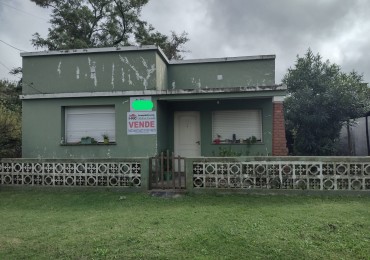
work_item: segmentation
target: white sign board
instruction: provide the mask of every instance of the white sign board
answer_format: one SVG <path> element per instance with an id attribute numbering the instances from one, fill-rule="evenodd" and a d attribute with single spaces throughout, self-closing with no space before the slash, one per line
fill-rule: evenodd
<path id="1" fill-rule="evenodd" d="M 127 112 L 127 134 L 130 135 L 143 135 L 156 134 L 157 132 L 156 115 L 156 111 L 149 111 L 147 112 L 143 111 L 141 112 Z"/>

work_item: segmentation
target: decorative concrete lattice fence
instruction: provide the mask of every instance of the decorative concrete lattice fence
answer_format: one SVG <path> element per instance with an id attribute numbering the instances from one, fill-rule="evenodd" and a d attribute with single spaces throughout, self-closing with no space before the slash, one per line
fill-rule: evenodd
<path id="1" fill-rule="evenodd" d="M 0 185 L 7 185 L 11 186 L 18 185 L 41 186 L 104 186 L 111 187 L 116 186 L 127 187 L 132 186 L 137 187 L 141 187 L 141 163 L 137 161 L 125 162 L 90 161 L 66 161 L 60 160 L 37 162 L 39 161 L 16 160 L 3 161 L 0 161 Z"/>
<path id="2" fill-rule="evenodd" d="M 330 162 L 330 156 L 320 161 L 320 158 L 310 161 L 308 156 L 305 161 L 300 161 L 295 158 L 285 159 L 281 156 L 282 160 L 278 158 L 267 161 L 260 160 L 247 162 L 223 159 L 223 161 L 219 158 L 213 161 L 209 157 L 207 161 L 193 161 L 193 188 L 200 189 L 214 188 L 219 189 L 223 188 L 242 189 L 276 189 L 295 190 L 299 189 L 314 190 L 370 190 L 370 158 L 354 158 L 346 159 L 335 157 Z"/>

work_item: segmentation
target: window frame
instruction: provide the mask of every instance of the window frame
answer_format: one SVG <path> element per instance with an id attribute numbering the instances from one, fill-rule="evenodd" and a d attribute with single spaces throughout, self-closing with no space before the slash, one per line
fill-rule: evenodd
<path id="1" fill-rule="evenodd" d="M 63 119 L 64 140 L 62 140 L 61 144 L 68 145 L 76 145 L 99 144 L 116 144 L 116 110 L 115 105 L 89 105 L 85 106 L 67 106 L 63 107 L 64 121 Z M 87 135 L 81 135 L 78 139 L 69 137 L 70 132 L 68 128 L 69 126 L 69 116 L 75 114 L 72 112 L 81 112 L 79 111 L 73 111 L 73 109 L 82 109 L 80 110 L 86 109 L 85 112 L 91 108 L 91 113 L 86 113 L 86 115 L 91 115 L 95 114 L 99 115 L 108 114 L 113 114 L 112 119 L 111 125 L 106 130 L 98 129 L 100 130 L 94 130 L 97 125 L 91 125 L 90 129 L 86 129 Z M 104 139 L 103 135 L 107 134 L 109 138 L 107 143 Z M 90 142 L 87 138 L 83 141 L 82 139 L 87 137 L 93 137 Z M 99 113 L 99 109 L 103 109 L 103 111 Z M 105 121 L 109 120 L 108 117 Z"/>
<path id="2" fill-rule="evenodd" d="M 212 111 L 211 127 L 212 135 L 212 144 L 253 144 L 257 143 L 259 144 L 263 143 L 263 122 L 262 109 L 239 109 L 235 110 L 216 110 Z M 230 129 L 237 129 L 237 126 L 230 126 L 224 131 L 219 131 L 221 132 L 221 136 L 219 139 L 217 135 L 220 133 L 216 133 L 217 128 L 223 127 L 214 124 L 221 124 L 223 119 L 219 119 L 217 123 L 216 120 L 217 113 L 219 113 L 218 117 L 219 116 L 224 116 L 228 114 L 234 114 L 233 116 L 238 118 L 237 112 L 241 113 L 240 116 L 247 115 L 244 122 L 240 123 L 239 121 L 239 125 L 245 125 L 248 129 L 248 122 L 254 121 L 258 122 L 257 130 L 247 130 L 247 134 L 243 137 L 238 136 L 241 131 L 235 131 L 236 137 L 234 141 L 231 135 L 226 137 L 222 135 L 222 134 L 226 132 L 230 132 L 229 128 Z M 224 118 L 225 122 L 230 122 L 232 117 Z M 252 115 L 255 118 L 251 118 Z M 253 113 L 248 116 L 248 114 Z M 246 136 L 250 133 L 248 137 Z M 255 115 L 252 114 L 255 113 Z"/>

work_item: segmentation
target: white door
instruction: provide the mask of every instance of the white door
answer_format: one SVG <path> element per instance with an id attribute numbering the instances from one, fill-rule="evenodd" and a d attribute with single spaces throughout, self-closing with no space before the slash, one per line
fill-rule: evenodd
<path id="1" fill-rule="evenodd" d="M 201 155 L 200 134 L 200 116 L 199 112 L 195 111 L 188 111 L 184 112 L 174 112 L 174 151 L 176 156 L 179 155 L 183 157 L 197 157 Z"/>

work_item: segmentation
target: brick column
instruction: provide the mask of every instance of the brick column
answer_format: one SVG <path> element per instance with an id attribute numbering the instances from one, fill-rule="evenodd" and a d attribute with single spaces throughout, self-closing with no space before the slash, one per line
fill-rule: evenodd
<path id="1" fill-rule="evenodd" d="M 274 97 L 273 100 L 273 122 L 272 143 L 272 155 L 275 156 L 286 156 L 288 153 L 286 137 L 285 132 L 284 113 L 283 106 L 283 102 L 282 98 L 278 97 Z"/>

